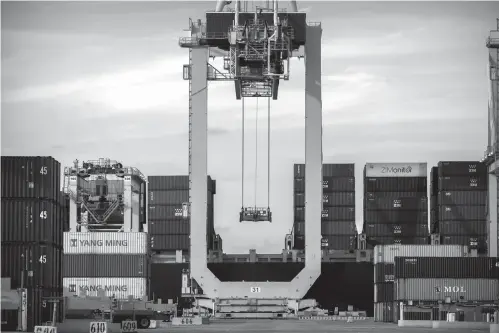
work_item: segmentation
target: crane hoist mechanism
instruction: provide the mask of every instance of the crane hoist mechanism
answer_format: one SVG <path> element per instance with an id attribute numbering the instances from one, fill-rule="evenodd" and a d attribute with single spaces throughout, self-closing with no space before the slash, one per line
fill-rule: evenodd
<path id="1" fill-rule="evenodd" d="M 189 204 L 182 207 L 187 211 L 191 222 L 190 241 L 190 277 L 204 294 L 196 298 L 200 306 L 228 317 L 277 317 L 294 310 L 298 311 L 306 302 L 302 299 L 321 273 L 321 233 L 320 226 L 322 206 L 322 129 L 321 48 L 322 27 L 319 22 L 306 22 L 307 14 L 297 10 L 296 1 L 290 1 L 287 9 L 278 7 L 278 0 L 265 1 L 266 5 L 248 8 L 249 1 L 218 1 L 215 10 L 206 12 L 205 21 L 189 19 L 189 37 L 180 37 L 178 46 L 189 49 L 189 63 L 183 66 L 183 77 L 189 84 Z M 279 83 L 290 79 L 290 61 L 292 57 L 305 59 L 305 189 L 307 196 L 305 207 L 306 232 L 305 237 L 306 248 L 303 269 L 290 281 L 234 281 L 228 282 L 222 281 L 208 268 L 206 222 L 207 210 L 208 112 L 207 100 L 210 81 L 232 81 L 236 99 L 241 101 L 242 117 L 242 197 L 245 193 L 245 125 L 247 98 L 256 101 L 255 115 L 258 123 L 259 107 L 266 104 L 267 111 L 267 153 L 270 158 L 271 102 L 278 99 Z M 249 207 L 241 198 L 240 222 L 256 222 L 273 221 L 269 201 L 266 208 L 257 207 L 256 201 Z M 257 197 L 258 161 L 258 148 L 256 148 L 255 169 L 255 198 Z M 214 58 L 223 59 L 223 68 L 212 62 Z M 269 179 L 267 177 L 267 191 L 269 195 Z M 228 3 L 234 8 L 227 8 Z"/>

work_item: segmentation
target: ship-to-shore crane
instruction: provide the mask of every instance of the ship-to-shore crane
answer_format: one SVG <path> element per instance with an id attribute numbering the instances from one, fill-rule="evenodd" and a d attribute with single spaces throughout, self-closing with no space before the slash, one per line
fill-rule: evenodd
<path id="1" fill-rule="evenodd" d="M 190 253 L 190 274 L 214 305 L 229 304 L 240 307 L 242 311 L 252 312 L 253 300 L 290 307 L 289 300 L 299 302 L 319 276 L 321 271 L 322 154 L 321 46 L 321 23 L 306 23 L 306 13 L 297 11 L 296 1 L 291 1 L 291 11 L 278 9 L 278 1 L 272 1 L 272 6 L 257 7 L 251 11 L 247 10 L 244 1 L 234 1 L 234 10 L 225 7 L 231 1 L 218 1 L 215 11 L 206 13 L 206 22 L 190 21 L 190 37 L 179 38 L 179 46 L 189 49 L 189 64 L 184 66 L 183 76 L 189 83 L 189 159 L 191 242 Z M 306 249 L 304 269 L 290 282 L 221 282 L 207 267 L 206 244 L 207 184 L 207 118 L 208 81 L 234 81 L 235 98 L 242 101 L 243 112 L 245 98 L 268 98 L 268 111 L 270 117 L 270 99 L 278 99 L 279 80 L 289 80 L 289 58 L 300 56 L 300 47 L 304 47 L 305 69 L 305 158 L 306 172 L 305 235 Z M 246 207 L 242 206 L 240 221 L 269 221 L 273 218 L 269 208 Z M 221 53 L 224 61 L 224 69 L 219 69 L 210 63 L 210 58 L 220 57 Z"/>

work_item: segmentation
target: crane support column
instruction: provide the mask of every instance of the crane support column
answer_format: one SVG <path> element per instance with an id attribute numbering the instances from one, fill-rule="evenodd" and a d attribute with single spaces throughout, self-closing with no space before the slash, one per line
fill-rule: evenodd
<path id="1" fill-rule="evenodd" d="M 496 162 L 489 168 L 488 183 L 488 219 L 489 223 L 488 238 L 488 252 L 490 257 L 498 257 L 498 198 L 498 180 L 496 176 L 496 172 L 495 168 L 497 168 Z"/>

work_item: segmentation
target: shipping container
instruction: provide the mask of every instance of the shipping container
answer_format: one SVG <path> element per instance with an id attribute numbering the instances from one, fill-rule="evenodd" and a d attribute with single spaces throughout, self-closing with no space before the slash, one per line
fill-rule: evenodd
<path id="1" fill-rule="evenodd" d="M 488 187 L 487 176 L 471 176 L 469 177 L 440 177 L 438 186 L 440 191 L 486 191 Z"/>
<path id="2" fill-rule="evenodd" d="M 143 277 L 145 278 L 149 277 L 149 256 L 146 254 L 86 254 L 65 254 L 63 262 L 63 277 L 93 277 Z"/>
<path id="3" fill-rule="evenodd" d="M 34 327 L 44 325 L 48 321 L 52 321 L 52 314 L 53 308 L 52 303 L 47 302 L 49 298 L 58 297 L 62 297 L 62 293 L 54 291 L 49 289 L 37 288 L 29 288 L 26 292 L 27 316 L 27 332 L 34 332 Z M 56 315 L 56 319 L 59 319 Z"/>
<path id="4" fill-rule="evenodd" d="M 31 199 L 13 199 L 11 200 L 2 198 L 1 203 L 1 223 L 2 242 L 44 242 L 53 244 L 62 248 L 63 240 L 63 222 L 62 209 L 56 202 L 47 200 Z"/>
<path id="5" fill-rule="evenodd" d="M 394 282 L 394 268 L 395 264 L 391 263 L 378 263 L 374 265 L 374 283 Z"/>
<path id="6" fill-rule="evenodd" d="M 428 225 L 427 223 L 417 224 L 408 223 L 406 224 L 396 224 L 366 223 L 364 226 L 364 234 L 371 236 L 379 236 L 384 237 L 395 236 L 412 237 L 416 236 L 421 237 L 427 237 L 429 234 Z"/>
<path id="7" fill-rule="evenodd" d="M 321 234 L 340 235 L 357 235 L 358 233 L 356 229 L 356 225 L 355 221 L 336 221 L 332 222 L 321 222 Z M 295 222 L 294 227 L 294 233 L 297 235 L 305 235 L 305 222 Z"/>
<path id="8" fill-rule="evenodd" d="M 323 164 L 322 169 L 322 173 L 323 177 L 355 177 L 355 173 L 354 164 Z M 294 164 L 294 178 L 305 178 L 305 164 Z"/>
<path id="9" fill-rule="evenodd" d="M 430 177 L 431 195 L 436 195 L 438 192 L 438 181 L 439 177 L 438 172 L 438 167 L 435 166 L 431 168 Z"/>
<path id="10" fill-rule="evenodd" d="M 418 224 L 423 224 L 428 223 L 428 211 L 418 211 L 396 210 L 377 210 L 373 211 L 369 210 L 364 210 L 364 219 L 365 223 L 370 223 L 377 224 L 381 223 L 386 224 L 405 224 L 409 223 Z"/>
<path id="11" fill-rule="evenodd" d="M 489 257 L 395 257 L 395 278 L 433 278 L 478 279 L 490 279 L 499 278 L 499 258 Z"/>
<path id="12" fill-rule="evenodd" d="M 478 161 L 442 161 L 438 163 L 438 177 L 459 176 L 476 176 L 474 175 L 487 176 L 487 168 L 485 164 Z"/>
<path id="13" fill-rule="evenodd" d="M 190 224 L 189 220 L 167 220 L 165 221 L 149 221 L 148 232 L 151 235 L 176 234 L 180 235 L 185 234 L 190 235 Z"/>
<path id="14" fill-rule="evenodd" d="M 177 176 L 148 176 L 148 191 L 167 190 L 189 190 L 189 175 L 181 175 Z M 208 185 L 208 191 L 216 193 L 216 189 L 215 182 L 210 176 L 207 177 Z"/>
<path id="15" fill-rule="evenodd" d="M 293 249 L 298 250 L 304 250 L 305 248 L 305 236 L 298 235 L 294 234 L 294 238 Z"/>
<path id="16" fill-rule="evenodd" d="M 334 235 L 323 234 L 321 244 L 322 249 L 333 250 L 353 250 L 357 249 L 357 235 L 338 235 L 334 234 Z"/>
<path id="17" fill-rule="evenodd" d="M 405 177 L 400 178 L 364 178 L 364 192 L 418 192 L 427 193 L 427 179 L 422 177 Z"/>
<path id="18" fill-rule="evenodd" d="M 449 235 L 466 236 L 476 236 L 483 235 L 487 234 L 488 230 L 488 221 L 439 221 L 438 224 L 439 233 L 443 236 Z"/>
<path id="19" fill-rule="evenodd" d="M 139 232 L 87 232 L 66 232 L 64 235 L 64 253 L 69 254 L 144 254 L 148 253 L 148 234 Z"/>
<path id="20" fill-rule="evenodd" d="M 151 250 L 153 251 L 176 250 L 190 250 L 190 235 L 153 235 L 150 240 Z"/>
<path id="21" fill-rule="evenodd" d="M 374 271 L 372 263 L 364 262 L 360 263 L 352 262 L 347 263 L 331 262 L 331 263 L 321 263 L 321 274 L 304 297 L 304 299 L 315 299 L 321 308 L 331 310 L 338 306 L 340 311 L 346 311 L 349 304 L 352 305 L 355 310 L 366 311 L 368 317 L 373 317 L 373 311 L 374 286 L 373 279 Z"/>
<path id="22" fill-rule="evenodd" d="M 181 297 L 182 279 L 182 271 L 189 269 L 189 263 L 153 263 L 151 266 L 150 295 L 150 299 L 156 301 L 161 298 L 163 303 L 168 303 L 169 298 L 173 303 L 177 303 L 179 298 Z"/>
<path id="23" fill-rule="evenodd" d="M 104 291 L 106 297 L 114 297 L 118 299 L 127 299 L 130 294 L 136 299 L 142 299 L 143 297 L 148 295 L 147 290 L 147 286 L 148 280 L 145 278 L 125 278 L 121 277 L 103 278 L 73 277 L 64 278 L 63 282 L 66 293 L 67 291 L 70 295 L 83 296 L 83 295 L 96 297 L 99 295 L 99 291 Z M 168 282 L 163 280 L 163 284 Z"/>
<path id="24" fill-rule="evenodd" d="M 467 255 L 468 251 L 467 246 L 455 245 L 386 245 L 384 246 L 377 246 L 374 250 L 374 264 L 381 263 L 395 263 L 395 257 L 463 257 Z"/>
<path id="25" fill-rule="evenodd" d="M 381 177 L 392 177 L 396 178 L 407 177 L 427 177 L 427 163 L 366 163 L 364 170 L 364 177 L 372 177 L 376 178 Z"/>
<path id="26" fill-rule="evenodd" d="M 445 205 L 439 207 L 439 221 L 445 221 L 460 220 L 464 221 L 483 220 L 487 220 L 486 206 L 449 206 Z"/>
<path id="27" fill-rule="evenodd" d="M 365 202 L 365 209 L 370 210 L 392 210 L 399 211 L 397 210 L 420 211 L 428 211 L 428 201 L 426 197 L 414 198 L 406 198 L 402 197 L 394 199 L 390 198 L 380 198 L 376 197 L 372 199 L 368 198 Z"/>
<path id="28" fill-rule="evenodd" d="M 472 206 L 485 205 L 487 204 L 487 191 L 442 191 L 438 193 L 438 205 L 470 205 Z"/>
<path id="29" fill-rule="evenodd" d="M 323 193 L 348 192 L 355 192 L 355 178 L 351 177 L 323 177 Z M 294 180 L 294 193 L 305 193 L 305 178 L 298 178 Z"/>
<path id="30" fill-rule="evenodd" d="M 487 253 L 487 234 L 479 236 L 472 236 L 444 235 L 441 236 L 441 240 L 442 244 L 451 245 L 455 245 L 453 244 L 467 246 L 470 248 L 477 249 L 479 253 Z"/>
<path id="31" fill-rule="evenodd" d="M 369 250 L 379 245 L 424 245 L 429 244 L 428 237 L 419 237 L 415 236 L 411 237 L 397 236 L 384 236 L 386 237 L 378 236 L 371 236 L 366 233 L 366 240 Z"/>
<path id="32" fill-rule="evenodd" d="M 189 203 L 189 190 L 156 190 L 154 191 L 148 191 L 148 199 L 149 205 L 176 205 L 180 206 L 184 203 Z M 207 199 L 208 205 L 213 203 L 214 194 L 212 192 L 208 192 Z"/>
<path id="33" fill-rule="evenodd" d="M 496 299 L 499 291 L 498 286 L 499 281 L 497 279 L 472 279 L 432 278 L 410 278 L 406 279 L 396 279 L 395 284 L 396 300 L 412 300 L 435 301 L 444 301 L 448 296 L 452 302 L 480 301 L 493 303 Z"/>
<path id="34" fill-rule="evenodd" d="M 186 220 L 183 216 L 183 209 L 182 205 L 150 205 L 148 208 L 148 217 L 149 221 L 160 220 Z M 213 221 L 213 204 L 207 204 L 207 217 L 208 221 Z"/>
<path id="35" fill-rule="evenodd" d="M 290 282 L 304 267 L 304 263 L 298 262 L 257 262 L 255 263 L 208 263 L 208 268 L 220 281 L 227 282 L 240 281 L 263 282 Z"/>
<path id="36" fill-rule="evenodd" d="M 374 302 L 377 303 L 394 302 L 395 298 L 394 292 L 395 294 L 394 282 L 386 282 L 384 283 L 375 283 L 374 286 Z"/>
<path id="37" fill-rule="evenodd" d="M 333 221 L 355 221 L 355 207 L 326 207 L 322 211 L 322 222 Z M 294 220 L 298 222 L 305 221 L 305 207 L 295 207 L 295 211 Z"/>
<path id="38" fill-rule="evenodd" d="M 1 332 L 16 331 L 18 331 L 18 312 L 20 312 L 16 309 L 1 309 Z"/>
<path id="39" fill-rule="evenodd" d="M 15 289 L 23 287 L 26 288 L 61 288 L 62 278 L 62 249 L 48 244 L 36 243 L 10 243 L 2 242 L 1 247 L 1 271 L 2 277 L 11 277 L 11 288 Z"/>
<path id="40" fill-rule="evenodd" d="M 355 192 L 337 192 L 333 193 L 327 193 L 323 194 L 323 207 L 355 207 Z M 305 193 L 294 193 L 294 207 L 301 207 L 305 206 Z"/>
<path id="41" fill-rule="evenodd" d="M 397 322 L 396 320 L 396 316 L 398 309 L 398 305 L 394 302 L 388 302 L 384 303 L 374 303 L 374 321 L 379 322 Z"/>
<path id="42" fill-rule="evenodd" d="M 61 172 L 60 167 L 60 163 L 52 157 L 1 156 L 1 176 L 2 198 L 41 198 L 56 201 L 59 197 Z"/>

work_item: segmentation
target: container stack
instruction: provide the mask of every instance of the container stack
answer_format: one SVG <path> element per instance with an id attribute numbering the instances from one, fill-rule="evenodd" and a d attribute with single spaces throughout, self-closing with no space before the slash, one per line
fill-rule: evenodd
<path id="1" fill-rule="evenodd" d="M 432 167 L 430 173 L 430 232 L 433 234 L 439 234 L 439 229 L 437 212 L 438 204 L 438 195 L 439 191 L 438 186 L 439 186 L 438 181 L 438 167 Z"/>
<path id="2" fill-rule="evenodd" d="M 368 163 L 364 168 L 364 230 L 368 247 L 385 244 L 428 244 L 428 210 L 427 187 L 427 163 Z"/>
<path id="3" fill-rule="evenodd" d="M 458 307 L 455 321 L 477 321 L 477 314 L 474 309 L 479 305 L 495 304 L 499 290 L 499 263 L 498 258 L 484 257 L 395 257 L 395 298 L 397 303 L 404 302 L 404 320 L 446 320 L 448 307 L 439 309 L 438 303 L 452 303 Z M 420 304 L 433 304 L 432 308 L 426 305 L 426 311 L 417 306 Z M 399 316 L 396 311 L 395 320 Z M 472 308 L 465 306 L 472 304 Z"/>
<path id="4" fill-rule="evenodd" d="M 396 257 L 464 257 L 468 252 L 467 246 L 451 245 L 382 245 L 374 247 L 374 315 L 375 321 L 386 322 L 397 322 L 396 316 L 398 307 L 395 295 L 395 284 L 394 284 L 396 265 Z"/>
<path id="5" fill-rule="evenodd" d="M 487 229 L 488 225 L 486 213 L 487 197 L 487 177 L 488 177 L 486 165 L 477 161 L 465 162 L 438 162 L 438 173 L 438 190 L 435 194 L 437 199 L 432 208 L 434 224 L 436 229 L 440 234 L 442 244 L 458 244 L 467 245 L 471 248 L 476 248 L 479 254 L 487 254 Z"/>
<path id="6" fill-rule="evenodd" d="M 148 295 L 148 291 L 150 254 L 148 244 L 148 233 L 134 232 L 128 233 L 114 232 L 64 232 L 64 257 L 63 270 L 64 278 L 63 283 L 65 292 L 72 296 L 98 296 L 113 297 L 119 299 L 127 299 L 130 294 L 135 299 L 142 299 Z"/>
<path id="7" fill-rule="evenodd" d="M 27 297 L 27 329 L 32 331 L 34 327 L 52 319 L 52 306 L 47 306 L 49 298 L 62 297 L 62 280 L 63 212 L 62 206 L 63 196 L 60 190 L 60 163 L 51 157 L 1 157 L 1 231 L 2 235 L 1 254 L 2 278 L 10 278 L 11 289 L 25 288 Z M 12 327 L 12 323 L 2 323 L 3 328 L 8 326 Z M 14 318 L 17 322 L 17 316 L 7 316 L 7 318 Z M 63 319 L 59 315 L 57 320 Z"/>
<path id="8" fill-rule="evenodd" d="M 323 249 L 337 250 L 347 250 L 356 248 L 357 232 L 355 220 L 355 175 L 354 164 L 324 164 L 322 169 L 323 177 L 323 207 L 321 227 L 322 235 L 322 245 Z M 305 203 L 306 199 L 305 188 L 305 164 L 294 164 L 294 171 L 294 249 L 304 250 L 305 246 Z"/>
<path id="9" fill-rule="evenodd" d="M 190 220 L 183 217 L 183 204 L 189 203 L 189 176 L 148 176 L 148 232 L 151 237 L 151 250 L 155 252 L 180 250 L 189 251 L 190 247 Z M 211 179 L 208 175 L 207 217 L 207 242 L 209 249 L 213 248 L 214 241 L 216 237 L 214 227 L 214 196 L 216 192 L 216 181 Z"/>

